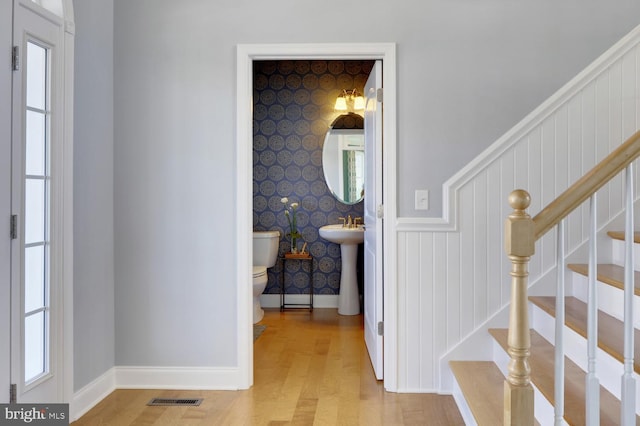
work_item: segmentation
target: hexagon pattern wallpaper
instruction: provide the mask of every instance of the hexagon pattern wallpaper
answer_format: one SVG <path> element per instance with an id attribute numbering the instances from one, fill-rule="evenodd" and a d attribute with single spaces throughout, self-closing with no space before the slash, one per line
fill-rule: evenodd
<path id="1" fill-rule="evenodd" d="M 307 249 L 314 258 L 314 294 L 338 295 L 341 266 L 339 245 L 325 240 L 319 236 L 319 228 L 325 224 L 341 223 L 340 217 L 363 217 L 363 201 L 349 206 L 337 200 L 326 185 L 322 165 L 322 152 L 325 135 L 331 124 L 341 113 L 334 111 L 335 99 L 345 90 L 357 89 L 361 94 L 374 61 L 300 60 L 278 60 L 274 61 L 254 61 L 253 128 L 253 225 L 254 231 L 279 230 L 281 235 L 279 254 L 289 251 L 289 227 L 282 198 L 287 196 L 289 203 L 298 202 L 297 221 L 302 241 L 307 243 Z M 286 271 L 287 294 L 308 294 L 308 262 L 288 261 Z M 279 294 L 282 267 L 279 261 L 269 272 L 268 283 L 264 293 Z M 362 276 L 361 253 L 358 274 Z"/>

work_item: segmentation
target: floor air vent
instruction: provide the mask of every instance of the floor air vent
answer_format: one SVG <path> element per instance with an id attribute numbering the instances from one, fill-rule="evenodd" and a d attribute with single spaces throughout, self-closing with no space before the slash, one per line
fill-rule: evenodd
<path id="1" fill-rule="evenodd" d="M 158 398 L 154 398 L 146 405 L 151 406 L 199 406 L 204 399 L 176 399 Z"/>

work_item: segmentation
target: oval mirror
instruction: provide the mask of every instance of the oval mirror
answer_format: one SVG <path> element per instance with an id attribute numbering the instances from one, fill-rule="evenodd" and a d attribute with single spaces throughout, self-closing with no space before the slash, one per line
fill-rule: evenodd
<path id="1" fill-rule="evenodd" d="M 345 204 L 352 205 L 361 201 L 364 196 L 364 167 L 365 163 L 364 150 L 364 117 L 351 112 L 339 116 L 334 120 L 326 134 L 324 142 L 322 160 L 324 174 L 326 183 L 329 189 L 338 200 Z"/>

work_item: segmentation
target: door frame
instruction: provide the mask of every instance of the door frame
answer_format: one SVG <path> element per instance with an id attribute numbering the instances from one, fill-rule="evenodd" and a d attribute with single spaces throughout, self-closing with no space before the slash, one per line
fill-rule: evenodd
<path id="1" fill-rule="evenodd" d="M 253 385 L 252 291 L 251 258 L 247 253 L 252 253 L 252 222 L 253 136 L 252 128 L 253 60 L 383 60 L 384 109 L 383 118 L 383 212 L 385 221 L 382 229 L 384 268 L 384 385 L 385 389 L 392 392 L 397 390 L 397 333 L 396 242 L 396 148 L 397 144 L 396 111 L 396 43 L 323 43 L 319 44 L 241 44 L 237 46 L 236 163 L 236 209 L 238 220 L 236 224 L 237 336 L 238 389 L 247 389 Z"/>

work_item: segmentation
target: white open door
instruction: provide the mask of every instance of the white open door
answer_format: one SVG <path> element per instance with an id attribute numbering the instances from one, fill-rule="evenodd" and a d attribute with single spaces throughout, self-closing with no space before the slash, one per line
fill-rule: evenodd
<path id="1" fill-rule="evenodd" d="M 382 62 L 377 59 L 365 86 L 365 97 L 366 101 L 365 116 L 365 179 L 364 220 L 365 226 L 364 249 L 365 253 L 364 258 L 365 267 L 364 278 L 364 317 L 365 341 L 377 380 L 383 379 L 383 339 L 382 332 L 383 310 L 383 301 L 382 234 L 382 166 L 382 104 L 381 100 L 382 78 Z"/>

